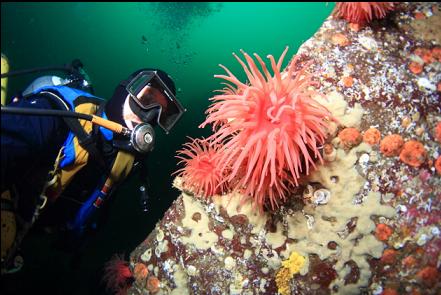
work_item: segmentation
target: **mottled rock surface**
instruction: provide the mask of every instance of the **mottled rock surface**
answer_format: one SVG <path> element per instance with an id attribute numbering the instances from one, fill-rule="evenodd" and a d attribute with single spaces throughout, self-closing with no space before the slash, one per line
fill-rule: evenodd
<path id="1" fill-rule="evenodd" d="M 174 184 L 182 193 L 148 237 L 130 254 L 131 270 L 144 269 L 139 264 L 147 266 L 148 274 L 138 275 L 128 294 L 274 294 L 278 292 L 297 294 L 439 294 L 441 287 L 440 279 L 441 173 L 440 161 L 441 149 L 441 5 L 436 3 L 401 3 L 389 17 L 364 28 L 357 28 L 342 20 L 328 19 L 316 34 L 300 48 L 301 62 L 313 61 L 310 67 L 320 85 L 317 89 L 327 99 L 319 98 L 339 121 L 330 135 L 324 149 L 324 164 L 302 180 L 302 185 L 292 192 L 292 197 L 276 211 L 258 214 L 249 203 L 239 206 L 240 195 L 233 193 L 204 200 L 183 189 L 179 177 Z M 294 251 L 305 258 L 294 276 L 286 275 L 285 263 Z M 340 132 L 346 128 L 351 128 L 348 133 L 359 131 L 364 142 L 357 140 L 349 145 Z M 394 147 L 384 138 L 393 134 L 400 136 L 404 144 Z M 386 148 L 397 148 L 396 156 L 386 156 Z M 421 147 L 417 148 L 410 141 L 417 141 Z M 365 131 L 375 127 L 377 133 Z"/>

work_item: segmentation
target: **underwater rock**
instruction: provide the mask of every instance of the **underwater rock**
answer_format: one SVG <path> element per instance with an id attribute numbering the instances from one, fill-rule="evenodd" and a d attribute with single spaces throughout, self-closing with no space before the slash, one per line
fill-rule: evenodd
<path id="1" fill-rule="evenodd" d="M 261 213 L 250 203 L 241 203 L 241 196 L 235 192 L 201 199 L 182 189 L 182 179 L 176 178 L 174 184 L 182 193 L 149 235 L 130 255 L 130 266 L 133 271 L 143 264 L 148 269 L 138 276 L 127 294 L 312 294 L 436 294 L 441 288 L 440 276 L 441 178 L 435 168 L 441 154 L 438 131 L 441 120 L 441 53 L 440 35 L 441 5 L 437 3 L 400 3 L 389 16 L 356 30 L 344 20 L 329 18 L 314 36 L 301 46 L 298 53 L 303 60 L 313 60 L 309 71 L 315 74 L 318 84 L 317 91 L 328 96 L 321 101 L 340 122 L 325 143 L 325 162 L 304 179 L 288 201 L 275 211 Z M 405 142 L 416 142 L 403 148 L 407 156 L 400 156 L 400 151 L 385 154 L 381 150 L 381 141 L 394 133 Z M 350 145 L 338 136 L 345 129 L 359 132 Z M 344 36 L 345 46 L 335 41 L 335 35 Z M 310 196 L 311 202 L 304 201 L 304 195 Z"/>

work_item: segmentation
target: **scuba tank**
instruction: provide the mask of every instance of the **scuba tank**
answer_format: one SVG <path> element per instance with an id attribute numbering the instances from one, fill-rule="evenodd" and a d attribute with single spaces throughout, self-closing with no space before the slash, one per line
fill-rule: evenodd
<path id="1" fill-rule="evenodd" d="M 14 205 L 13 200 L 9 191 L 5 191 L 1 193 L 1 256 L 2 264 L 8 253 L 9 249 L 13 246 L 17 232 L 16 227 L 16 223 L 14 209 Z M 7 87 L 8 77 L 1 77 L 1 105 L 5 105 L 6 101 Z M 1 75 L 9 73 L 9 63 L 7 58 L 2 52 L 1 57 Z M 3 273 L 3 267 L 2 269 L 2 275 Z"/>
<path id="2" fill-rule="evenodd" d="M 2 76 L 1 81 L 1 104 L 4 105 L 5 105 L 6 101 L 6 97 L 7 91 L 6 93 L 7 88 L 7 84 L 8 80 L 7 77 L 3 78 Z M 2 75 L 8 73 L 9 71 L 9 63 L 7 58 L 2 52 L 1 57 L 1 73 Z"/>
<path id="3" fill-rule="evenodd" d="M 39 77 L 29 84 L 21 94 L 24 97 L 32 95 L 35 90 L 45 86 L 67 86 L 89 92 L 93 92 L 89 77 L 83 69 L 83 64 L 77 59 L 70 64 L 59 67 L 51 67 L 37 68 L 15 71 L 9 71 L 9 65 L 7 57 L 2 54 L 1 59 L 1 83 L 2 87 L 1 94 L 2 113 L 3 113 L 7 100 L 7 87 L 8 77 L 48 71 L 58 71 L 66 73 L 64 78 L 54 75 L 47 75 Z M 14 190 L 9 189 L 1 192 L 1 223 L 2 227 L 1 236 L 1 271 L 2 275 L 6 273 L 13 273 L 20 270 L 23 264 L 23 260 L 17 250 L 24 235 L 30 227 L 35 218 L 28 225 L 16 218 L 16 211 L 17 201 L 14 197 Z M 40 208 L 45 206 L 42 204 L 38 204 Z M 38 216 L 38 208 L 35 215 Z"/>
<path id="4" fill-rule="evenodd" d="M 90 78 L 84 69 L 84 66 L 79 59 L 75 59 L 70 63 L 63 66 L 57 66 L 41 67 L 23 70 L 9 71 L 9 65 L 6 58 L 2 53 L 2 70 L 1 74 L 2 84 L 2 105 L 5 105 L 6 101 L 6 88 L 7 78 L 17 76 L 28 74 L 52 71 L 57 71 L 66 73 L 68 77 L 62 78 L 55 75 L 43 76 L 36 79 L 22 92 L 29 95 L 32 91 L 44 86 L 60 86 L 62 85 L 81 90 L 89 93 L 93 95 L 94 93 Z"/>
<path id="5" fill-rule="evenodd" d="M 47 75 L 49 76 L 42 76 L 34 80 L 22 93 L 23 97 L 26 97 L 33 94 L 34 91 L 44 86 L 54 86 L 67 85 L 70 81 L 68 78 L 64 79 L 58 76 L 51 76 Z"/>

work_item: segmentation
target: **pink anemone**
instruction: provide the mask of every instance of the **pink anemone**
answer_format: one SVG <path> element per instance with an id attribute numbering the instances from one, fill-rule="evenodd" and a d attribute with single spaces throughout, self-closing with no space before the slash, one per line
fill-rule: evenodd
<path id="1" fill-rule="evenodd" d="M 260 210 L 269 202 L 273 209 L 278 206 L 278 201 L 286 199 L 289 185 L 298 185 L 298 179 L 302 173 L 309 174 L 310 166 L 314 167 L 317 159 L 323 161 L 318 147 L 324 143 L 328 124 L 331 117 L 330 112 L 313 98 L 317 93 L 309 88 L 314 85 L 311 75 L 306 72 L 304 67 L 297 71 L 298 55 L 294 58 L 284 76 L 281 72 L 282 62 L 288 50 L 287 46 L 277 63 L 272 55 L 268 55 L 274 75 L 271 75 L 266 65 L 259 55 L 254 54 L 263 71 L 261 72 L 254 61 L 247 53 L 243 52 L 247 65 L 235 54 L 233 54 L 245 71 L 249 84 L 243 83 L 224 66 L 220 65 L 229 75 L 215 75 L 216 78 L 220 78 L 229 82 L 221 93 L 211 98 L 213 103 L 207 111 L 207 117 L 200 127 L 212 123 L 214 134 L 209 138 L 214 144 L 222 143 L 220 161 L 224 167 L 231 167 L 226 179 L 231 187 L 242 189 L 246 196 L 253 198 Z"/>
<path id="2" fill-rule="evenodd" d="M 174 173 L 182 177 L 184 187 L 195 193 L 197 195 L 201 195 L 207 197 L 224 192 L 226 186 L 221 168 L 220 167 L 220 154 L 218 153 L 219 145 L 210 145 L 210 142 L 204 139 L 196 139 L 188 138 L 192 141 L 184 144 L 184 149 L 177 151 L 178 155 L 176 157 L 182 160 L 177 164 L 182 164 L 185 166 Z"/>

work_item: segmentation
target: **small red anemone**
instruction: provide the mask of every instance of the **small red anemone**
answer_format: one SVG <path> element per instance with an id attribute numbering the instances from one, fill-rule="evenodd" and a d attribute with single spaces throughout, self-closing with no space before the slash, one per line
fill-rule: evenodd
<path id="1" fill-rule="evenodd" d="M 219 145 L 215 144 L 210 146 L 210 142 L 205 139 L 195 139 L 188 137 L 191 141 L 184 144 L 184 149 L 177 151 L 178 155 L 176 157 L 182 160 L 177 164 L 182 164 L 185 166 L 174 173 L 183 178 L 183 186 L 193 192 L 197 195 L 201 195 L 207 197 L 221 193 L 225 190 L 226 184 L 225 184 L 222 171 L 220 166 L 220 154 L 218 153 Z"/>
<path id="2" fill-rule="evenodd" d="M 103 281 L 105 282 L 107 290 L 113 293 L 113 294 L 122 295 L 126 294 L 128 289 L 130 288 L 135 279 L 129 267 L 129 263 L 123 259 L 123 255 L 114 255 L 111 260 L 106 263 L 104 271 Z"/>

